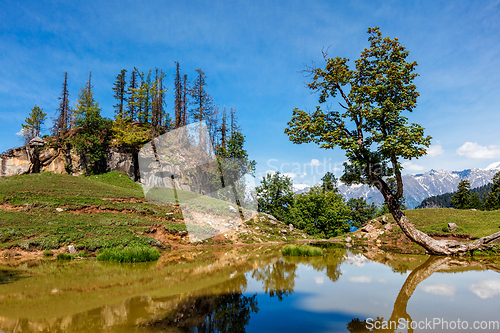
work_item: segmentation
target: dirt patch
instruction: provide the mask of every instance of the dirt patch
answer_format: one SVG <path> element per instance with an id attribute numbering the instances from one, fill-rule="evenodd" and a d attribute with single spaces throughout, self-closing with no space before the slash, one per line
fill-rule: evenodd
<path id="1" fill-rule="evenodd" d="M 0 209 L 6 211 L 21 211 L 23 208 L 23 206 L 14 206 L 8 203 L 2 203 L 4 204 L 0 204 Z"/>
<path id="2" fill-rule="evenodd" d="M 124 209 L 122 210 L 111 208 L 95 206 L 85 206 L 87 207 L 83 207 L 75 209 L 68 209 L 68 212 L 70 212 L 74 214 L 90 214 L 109 213 L 121 213 L 125 214 L 134 212 L 133 211 Z"/>
<path id="3" fill-rule="evenodd" d="M 101 200 L 110 202 L 115 203 L 147 203 L 147 201 L 142 200 L 134 198 L 101 198 Z"/>

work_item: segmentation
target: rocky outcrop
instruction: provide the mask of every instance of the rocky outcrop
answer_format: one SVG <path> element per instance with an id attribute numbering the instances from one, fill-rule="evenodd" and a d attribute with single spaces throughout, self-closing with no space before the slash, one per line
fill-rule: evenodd
<path id="1" fill-rule="evenodd" d="M 42 148 L 34 147 L 26 146 L 11 150 L 0 156 L 0 177 L 7 177 L 16 175 L 29 174 L 38 171 L 47 171 L 62 174 L 67 174 L 80 175 L 85 174 L 85 170 L 89 162 L 88 156 L 78 154 L 74 148 L 70 145 L 63 147 L 48 147 Z M 137 160 L 136 155 L 121 148 L 115 147 L 110 147 L 106 153 L 106 163 L 104 172 L 115 171 L 120 171 L 129 175 L 132 179 L 136 180 L 136 170 Z"/>

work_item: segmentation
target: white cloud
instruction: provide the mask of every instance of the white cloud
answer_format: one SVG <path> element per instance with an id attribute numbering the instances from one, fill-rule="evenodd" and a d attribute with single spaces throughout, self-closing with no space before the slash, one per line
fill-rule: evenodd
<path id="1" fill-rule="evenodd" d="M 323 284 L 324 282 L 324 278 L 322 277 L 315 277 L 314 279 L 316 284 Z"/>
<path id="2" fill-rule="evenodd" d="M 465 156 L 469 158 L 473 158 L 477 159 L 484 158 L 496 158 L 500 157 L 500 147 L 493 145 L 487 146 L 489 147 L 478 145 L 480 144 L 470 142 L 466 142 L 456 151 L 458 155 Z"/>
<path id="3" fill-rule="evenodd" d="M 447 296 L 452 296 L 454 295 L 456 291 L 456 287 L 452 285 L 448 284 L 437 284 L 433 285 L 423 285 L 419 286 L 422 290 L 428 293 Z"/>
<path id="4" fill-rule="evenodd" d="M 15 133 L 15 135 L 22 136 L 24 135 L 24 129 L 21 129 L 19 132 Z"/>
<path id="5" fill-rule="evenodd" d="M 268 170 L 267 169 L 266 174 L 268 174 L 272 175 L 276 173 L 276 171 L 274 170 Z"/>
<path id="6" fill-rule="evenodd" d="M 350 282 L 361 283 L 370 283 L 372 279 L 372 277 L 370 276 L 358 276 L 356 277 L 352 277 L 348 279 Z"/>
<path id="7" fill-rule="evenodd" d="M 490 298 L 499 293 L 500 293 L 500 280 L 484 280 L 486 281 L 481 281 L 477 284 L 471 284 L 469 288 L 469 290 L 476 294 L 478 296 L 483 299 Z"/>
<path id="8" fill-rule="evenodd" d="M 413 163 L 409 161 L 407 162 L 402 163 L 403 168 L 407 170 L 417 171 L 425 169 L 424 168 L 424 167 Z"/>
<path id="9" fill-rule="evenodd" d="M 283 175 L 288 177 L 292 179 L 296 178 L 297 176 L 298 175 L 292 172 L 287 172 L 289 173 L 284 173 Z"/>
<path id="10" fill-rule="evenodd" d="M 305 178 L 303 177 L 307 176 L 307 174 L 305 171 L 303 174 L 298 177 L 301 178 Z"/>
<path id="11" fill-rule="evenodd" d="M 319 166 L 321 163 L 320 164 L 319 160 L 315 159 L 312 159 L 310 163 L 311 166 Z"/>
<path id="12" fill-rule="evenodd" d="M 355 255 L 349 255 L 347 259 L 344 262 L 344 263 L 355 266 L 360 267 L 364 266 L 365 264 L 369 262 L 369 261 L 366 257 L 361 254 L 357 254 Z"/>
<path id="13" fill-rule="evenodd" d="M 444 150 L 441 145 L 437 144 L 438 145 L 432 145 L 428 148 L 427 152 L 427 156 L 432 157 L 436 156 L 441 155 L 444 153 Z"/>

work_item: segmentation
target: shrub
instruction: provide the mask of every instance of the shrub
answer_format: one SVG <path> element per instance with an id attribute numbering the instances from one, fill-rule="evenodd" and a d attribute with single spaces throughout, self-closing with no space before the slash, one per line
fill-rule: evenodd
<path id="1" fill-rule="evenodd" d="M 50 250 L 45 250 L 43 253 L 44 256 L 53 256 L 53 252 Z"/>
<path id="2" fill-rule="evenodd" d="M 315 247 L 308 245 L 286 245 L 282 250 L 282 254 L 286 256 L 318 256 L 323 255 L 323 250 L 320 248 Z"/>
<path id="3" fill-rule="evenodd" d="M 119 248 L 101 249 L 97 256 L 97 260 L 105 261 L 126 262 L 132 263 L 133 262 L 140 262 L 153 261 L 157 260 L 160 256 L 159 249 L 147 246 L 129 246 L 131 247 Z"/>
<path id="4" fill-rule="evenodd" d="M 60 253 L 57 255 L 57 259 L 60 260 L 69 260 L 73 259 L 73 256 L 70 254 L 64 253 Z"/>

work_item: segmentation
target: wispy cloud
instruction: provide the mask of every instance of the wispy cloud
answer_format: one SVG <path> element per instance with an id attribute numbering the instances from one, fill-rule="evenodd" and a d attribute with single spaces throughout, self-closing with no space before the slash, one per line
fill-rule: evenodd
<path id="1" fill-rule="evenodd" d="M 444 150 L 441 145 L 437 144 L 436 145 L 432 145 L 428 148 L 427 152 L 427 156 L 432 157 L 442 155 L 444 152 Z"/>
<path id="2" fill-rule="evenodd" d="M 471 284 L 469 288 L 470 292 L 471 291 L 482 299 L 491 298 L 495 295 L 500 293 L 500 280 L 484 280 L 486 281 L 481 281 L 477 284 Z"/>
<path id="3" fill-rule="evenodd" d="M 419 286 L 422 290 L 428 293 L 446 296 L 452 296 L 454 295 L 456 291 L 456 287 L 452 285 L 448 284 L 437 284 L 433 285 L 423 285 Z"/>
<path id="4" fill-rule="evenodd" d="M 500 157 L 500 147 L 494 145 L 486 146 L 482 146 L 475 142 L 474 143 L 470 142 L 465 142 L 461 147 L 457 149 L 457 154 L 461 156 L 465 156 L 469 158 L 479 159 L 488 158 L 496 158 Z"/>
<path id="5" fill-rule="evenodd" d="M 349 278 L 347 279 L 351 282 L 358 283 L 370 283 L 372 281 L 372 277 L 370 276 L 358 276 Z"/>
<path id="6" fill-rule="evenodd" d="M 424 167 L 413 163 L 408 161 L 409 162 L 406 162 L 402 163 L 403 168 L 407 170 L 416 171 L 423 170 L 424 168 Z"/>

